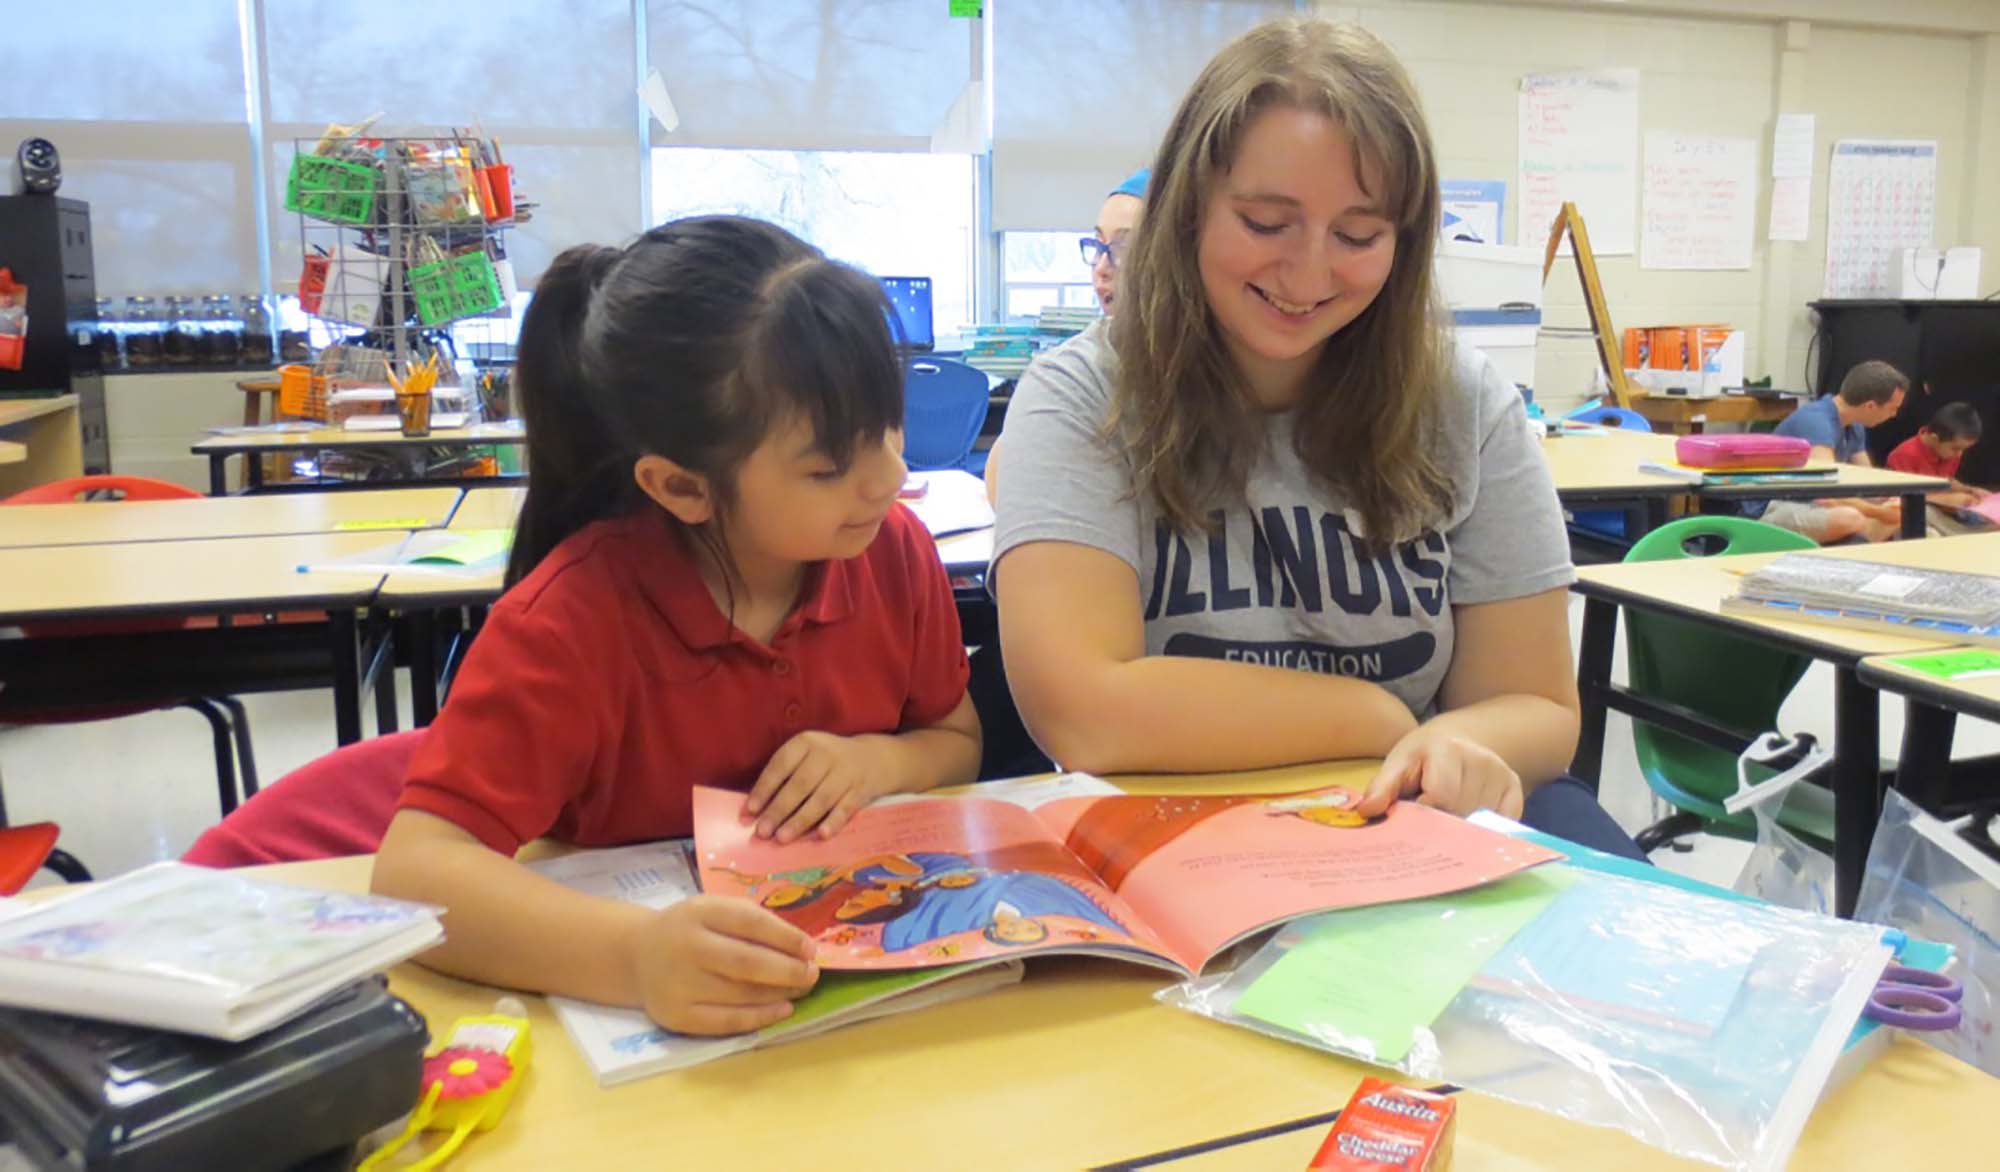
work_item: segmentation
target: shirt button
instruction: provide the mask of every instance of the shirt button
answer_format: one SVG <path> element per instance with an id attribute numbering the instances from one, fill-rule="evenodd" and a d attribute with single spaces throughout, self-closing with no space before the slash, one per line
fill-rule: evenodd
<path id="1" fill-rule="evenodd" d="M 788 724 L 796 725 L 802 720 L 803 712 L 802 706 L 797 703 L 789 703 L 783 711 Z"/>
<path id="2" fill-rule="evenodd" d="M 778 659 L 773 664 L 773 669 L 776 674 L 780 676 L 785 676 L 789 674 L 791 670 L 791 665 L 789 661 L 784 659 Z"/>

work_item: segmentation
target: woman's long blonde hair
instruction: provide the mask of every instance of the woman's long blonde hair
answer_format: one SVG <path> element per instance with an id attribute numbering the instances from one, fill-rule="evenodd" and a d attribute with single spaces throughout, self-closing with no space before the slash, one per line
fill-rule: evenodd
<path id="1" fill-rule="evenodd" d="M 1199 266 L 1199 235 L 1209 207 L 1256 116 L 1270 108 L 1294 108 L 1324 113 L 1352 140 L 1356 175 L 1376 174 L 1384 190 L 1372 193 L 1396 227 L 1396 254 L 1390 276 L 1370 307 L 1329 340 L 1296 408 L 1294 443 L 1300 460 L 1359 513 L 1366 545 L 1379 550 L 1441 522 L 1451 500 L 1450 484 L 1436 458 L 1432 434 L 1449 373 L 1444 326 L 1434 303 L 1432 273 L 1440 200 L 1430 135 L 1413 84 L 1388 47 L 1366 30 L 1319 20 L 1293 18 L 1261 25 L 1230 42 L 1208 63 L 1183 100 L 1156 154 L 1147 205 L 1119 271 L 1119 302 L 1109 330 L 1120 364 L 1108 434 L 1132 462 L 1135 488 L 1183 533 L 1208 528 L 1210 509 L 1240 500 L 1266 434 L 1263 414 L 1227 349 L 1204 292 Z"/>

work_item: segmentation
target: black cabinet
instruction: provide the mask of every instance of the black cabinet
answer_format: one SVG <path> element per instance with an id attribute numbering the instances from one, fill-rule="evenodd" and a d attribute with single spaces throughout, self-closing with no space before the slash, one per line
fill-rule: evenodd
<path id="1" fill-rule="evenodd" d="M 28 286 L 28 334 L 21 370 L 0 372 L 0 399 L 75 393 L 78 397 L 83 463 L 86 473 L 102 473 L 111 470 L 102 375 L 89 331 L 95 317 L 95 286 L 89 205 L 83 201 L 44 195 L 0 196 L 0 267 L 10 268 L 16 281 Z"/>
<path id="2" fill-rule="evenodd" d="M 1970 483 L 2000 487 L 2000 301 L 1829 300 L 1810 303 L 1817 318 L 1815 392 L 1830 393 L 1853 366 L 1870 359 L 1888 360 L 1913 379 L 1912 396 L 1898 417 L 1870 431 L 1869 450 L 1879 464 L 1890 449 L 1914 433 L 1938 406 L 1957 399 L 1973 403 L 1981 414 L 1985 438 L 1967 454 L 1959 476 Z"/>

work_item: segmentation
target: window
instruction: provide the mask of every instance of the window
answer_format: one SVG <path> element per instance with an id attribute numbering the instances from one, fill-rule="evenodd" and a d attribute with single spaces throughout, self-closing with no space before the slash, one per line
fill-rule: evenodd
<path id="1" fill-rule="evenodd" d="M 1090 268 L 1083 263 L 1077 242 L 1087 231 L 1073 231 L 1010 231 L 1002 233 L 1002 272 L 1005 312 L 1008 317 L 1032 316 L 1051 306 L 1078 307 L 1097 306 Z"/>
<path id="2" fill-rule="evenodd" d="M 693 214 L 729 213 L 753 216 L 781 225 L 833 257 L 882 276 L 929 276 L 933 279 L 934 325 L 939 334 L 954 333 L 973 320 L 974 169 L 971 155 L 843 151 L 754 150 L 672 147 L 652 151 L 652 224 Z"/>

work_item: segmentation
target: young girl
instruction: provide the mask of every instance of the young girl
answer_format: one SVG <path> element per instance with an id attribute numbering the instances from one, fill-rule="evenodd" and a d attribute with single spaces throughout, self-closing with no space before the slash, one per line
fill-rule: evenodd
<path id="1" fill-rule="evenodd" d="M 873 796 L 972 780 L 979 760 L 979 724 L 965 692 L 966 664 L 950 586 L 926 530 L 895 503 L 901 484 L 902 365 L 877 283 L 765 222 L 705 216 L 661 225 L 623 249 L 587 246 L 565 251 L 541 278 L 521 331 L 519 376 L 532 473 L 507 575 L 511 586 L 492 612 L 417 757 L 373 872 L 376 891 L 446 905 L 448 938 L 424 962 L 480 981 L 639 1007 L 674 1031 L 713 1034 L 757 1029 L 781 1018 L 817 977 L 809 938 L 752 902 L 703 895 L 658 912 L 566 890 L 512 860 L 522 843 L 545 836 L 589 847 L 689 835 L 694 784 L 746 789 L 745 817 L 779 841 L 833 832 Z"/>
<path id="2" fill-rule="evenodd" d="M 1064 767 L 1100 772 L 1213 771 L 1345 757 L 1384 757 L 1362 813 L 1407 796 L 1463 814 L 1487 807 L 1614 850 L 1634 849 L 1579 785 L 1553 783 L 1571 758 L 1579 726 L 1565 603 L 1572 572 L 1560 509 L 1515 389 L 1477 352 L 1453 346 L 1431 283 L 1440 204 L 1432 145 L 1413 84 L 1384 44 L 1358 28 L 1298 19 L 1263 25 L 1221 49 L 1186 94 L 1154 161 L 1145 212 L 1120 259 L 1118 314 L 1033 364 L 1006 417 L 994 577 L 1008 677 L 1029 730 Z"/>

